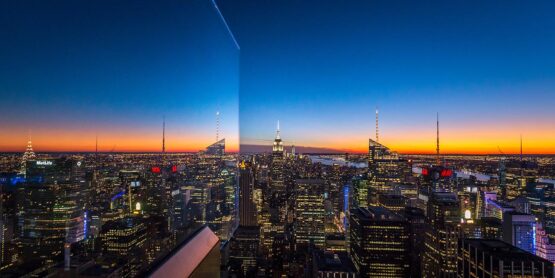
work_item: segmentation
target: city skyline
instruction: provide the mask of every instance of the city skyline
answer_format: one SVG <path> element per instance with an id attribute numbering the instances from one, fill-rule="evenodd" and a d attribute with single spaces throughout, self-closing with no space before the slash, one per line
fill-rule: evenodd
<path id="1" fill-rule="evenodd" d="M 450 277 L 532 277 L 555 278 L 555 71 L 555 2 L 542 0 L 531 4 L 515 1 L 419 1 L 337 0 L 117 0 L 76 1 L 0 0 L 0 7 L 0 109 L 0 277 L 150 277 L 155 278 L 330 277 L 365 278 L 388 277 L 427 278 Z"/>

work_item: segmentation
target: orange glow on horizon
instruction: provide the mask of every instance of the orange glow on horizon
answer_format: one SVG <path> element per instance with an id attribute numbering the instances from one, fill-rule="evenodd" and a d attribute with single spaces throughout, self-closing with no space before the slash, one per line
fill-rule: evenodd
<path id="1" fill-rule="evenodd" d="M 502 125 L 476 127 L 468 125 L 446 126 L 440 129 L 440 154 L 499 154 L 498 146 L 505 154 L 518 154 L 520 150 L 520 132 L 522 131 L 524 154 L 555 154 L 555 127 L 547 122 L 537 122 L 533 125 L 522 125 L 516 122 L 514 127 L 509 123 Z M 121 130 L 113 128 L 98 133 L 99 152 L 159 152 L 162 148 L 161 132 L 154 130 Z M 368 132 L 353 131 L 343 132 L 332 132 L 319 130 L 308 134 L 311 138 L 292 138 L 285 132 L 281 133 L 287 147 L 294 142 L 297 147 L 323 148 L 352 153 L 368 153 L 368 138 L 373 135 Z M 95 141 L 96 133 L 89 130 L 79 130 L 63 131 L 46 129 L 33 130 L 32 142 L 36 152 L 91 152 L 95 150 Z M 415 126 L 401 127 L 402 131 L 384 129 L 381 133 L 380 142 L 392 150 L 402 154 L 435 154 L 435 125 L 425 128 Z M 213 135 L 197 132 L 177 132 L 172 130 L 166 131 L 166 152 L 196 152 L 204 149 L 216 140 Z M 11 132 L 0 132 L 0 151 L 24 152 L 27 141 L 27 131 L 17 127 L 4 127 Z M 226 152 L 239 152 L 239 139 L 237 134 L 230 136 L 225 134 L 220 137 L 226 137 Z"/>
<path id="2" fill-rule="evenodd" d="M 42 133 L 35 132 L 32 137 L 33 149 L 37 152 L 95 152 L 95 133 L 63 132 L 53 132 L 47 131 Z M 98 134 L 98 152 L 160 152 L 162 149 L 162 141 L 160 134 L 146 133 L 127 133 L 123 134 Z M 211 144 L 215 142 L 215 138 L 210 138 L 202 134 L 191 134 L 183 135 L 172 133 L 166 133 L 166 152 L 197 152 L 204 149 Z M 24 152 L 26 147 L 28 136 L 21 134 L 0 134 L 0 151 L 9 152 Z M 238 152 L 238 141 L 237 136 L 226 138 L 226 152 Z"/>

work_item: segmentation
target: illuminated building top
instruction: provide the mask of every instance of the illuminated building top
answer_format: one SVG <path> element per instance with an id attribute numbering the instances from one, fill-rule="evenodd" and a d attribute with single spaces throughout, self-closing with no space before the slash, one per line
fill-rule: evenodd
<path id="1" fill-rule="evenodd" d="M 277 127 L 276 136 L 273 145 L 273 152 L 279 152 L 283 153 L 283 144 L 280 135 L 280 129 L 279 122 L 278 120 Z"/>

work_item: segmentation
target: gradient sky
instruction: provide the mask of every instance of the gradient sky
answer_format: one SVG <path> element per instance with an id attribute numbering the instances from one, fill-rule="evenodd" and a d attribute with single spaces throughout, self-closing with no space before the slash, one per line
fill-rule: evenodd
<path id="1" fill-rule="evenodd" d="M 523 137 L 525 153 L 555 153 L 555 2 L 551 1 L 448 1 L 320 1 L 220 0 L 220 6 L 241 46 L 240 73 L 240 124 L 241 144 L 262 144 L 274 137 L 276 121 L 281 120 L 282 137 L 288 144 L 328 147 L 353 151 L 366 151 L 369 137 L 374 137 L 374 114 L 376 105 L 380 107 L 380 141 L 398 152 L 435 152 L 435 112 L 440 114 L 441 148 L 443 153 L 497 153 L 497 145 L 506 153 L 518 153 L 520 133 Z"/>
<path id="2" fill-rule="evenodd" d="M 161 149 L 162 118 L 166 117 L 167 151 L 196 151 L 214 142 L 216 138 L 216 111 L 221 111 L 221 127 L 220 138 L 226 137 L 229 152 L 238 149 L 238 116 L 239 54 L 210 0 L 177 1 L 86 1 L 4 1 L 0 2 L 0 104 L 0 151 L 24 151 L 30 129 L 35 149 L 39 151 L 94 151 L 95 137 L 98 133 L 100 151 L 157 151 Z"/>

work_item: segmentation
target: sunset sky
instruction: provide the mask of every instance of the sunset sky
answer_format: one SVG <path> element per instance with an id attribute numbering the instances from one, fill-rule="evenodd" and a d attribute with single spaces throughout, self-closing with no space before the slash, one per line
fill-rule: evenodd
<path id="1" fill-rule="evenodd" d="M 221 112 L 220 138 L 226 137 L 229 152 L 238 149 L 238 51 L 210 1 L 69 1 L 3 1 L 0 5 L 0 37 L 4 38 L 0 46 L 0 151 L 24 151 L 29 133 L 31 133 L 35 149 L 39 151 L 93 151 L 97 134 L 101 151 L 161 151 L 162 119 L 166 117 L 166 139 L 168 151 L 197 151 L 216 141 L 216 110 Z"/>
<path id="2" fill-rule="evenodd" d="M 441 151 L 445 153 L 498 153 L 497 145 L 506 153 L 519 152 L 519 138 L 522 133 L 525 153 L 555 153 L 555 19 L 552 15 L 555 5 L 554 1 L 535 1 L 533 5 L 520 1 L 313 1 L 221 0 L 222 12 L 226 14 L 241 46 L 240 126 L 241 144 L 263 144 L 274 137 L 276 121 L 281 120 L 281 135 L 287 144 L 324 147 L 366 152 L 369 138 L 374 138 L 375 106 L 380 108 L 380 142 L 397 151 L 408 153 L 430 153 L 435 151 L 435 112 L 440 114 Z"/>

